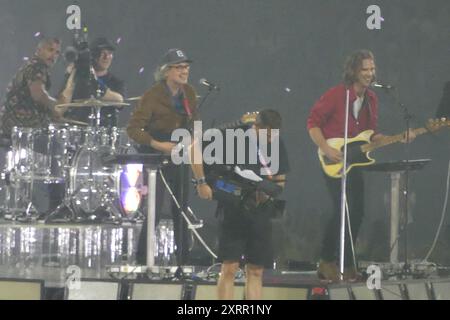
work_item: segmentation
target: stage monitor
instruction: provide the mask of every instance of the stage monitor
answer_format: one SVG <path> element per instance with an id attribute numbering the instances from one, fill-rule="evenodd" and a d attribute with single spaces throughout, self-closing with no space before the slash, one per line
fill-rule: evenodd
<path id="1" fill-rule="evenodd" d="M 383 300 L 403 300 L 403 296 L 402 291 L 400 285 L 396 284 L 383 285 L 382 283 L 381 290 L 381 296 Z"/>
<path id="2" fill-rule="evenodd" d="M 129 298 L 132 300 L 184 300 L 184 285 L 181 283 L 145 283 L 136 283 L 130 284 L 130 291 Z"/>
<path id="3" fill-rule="evenodd" d="M 44 280 L 12 279 L 0 279 L 0 300 L 44 300 Z"/>
<path id="4" fill-rule="evenodd" d="M 116 281 L 103 280 L 95 279 L 81 279 L 79 288 L 72 288 L 66 287 L 65 292 L 65 299 L 68 300 L 120 300 L 120 283 Z"/>
<path id="5" fill-rule="evenodd" d="M 346 286 L 331 286 L 333 287 L 329 287 L 328 290 L 330 300 L 351 300 L 351 295 L 348 287 Z"/>
<path id="6" fill-rule="evenodd" d="M 217 286 L 214 282 L 214 284 L 197 284 L 194 289 L 193 292 L 193 300 L 218 300 L 218 297 Z M 234 292 L 234 299 L 232 300 L 243 300 L 244 298 L 245 293 L 245 289 L 244 285 L 236 285 L 235 283 Z"/>
<path id="7" fill-rule="evenodd" d="M 438 282 L 432 282 L 432 285 L 434 293 L 434 298 L 437 300 L 450 300 L 450 282 L 440 281 Z"/>
<path id="8" fill-rule="evenodd" d="M 422 282 L 418 282 L 414 283 L 407 283 L 405 284 L 408 294 L 409 300 L 429 300 L 429 297 L 427 288 L 426 283 Z"/>
<path id="9" fill-rule="evenodd" d="M 309 288 L 301 287 L 302 288 L 296 287 L 288 286 L 264 286 L 262 292 L 262 300 L 308 300 Z"/>
<path id="10" fill-rule="evenodd" d="M 374 289 L 369 289 L 365 283 L 362 285 L 352 285 L 351 288 L 352 293 L 355 300 L 377 300 L 377 291 Z"/>

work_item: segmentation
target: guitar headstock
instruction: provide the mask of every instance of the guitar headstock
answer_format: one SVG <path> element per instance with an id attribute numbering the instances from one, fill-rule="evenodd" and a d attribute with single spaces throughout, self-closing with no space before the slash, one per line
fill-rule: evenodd
<path id="1" fill-rule="evenodd" d="M 241 122 L 244 124 L 252 124 L 256 122 L 257 117 L 259 113 L 259 112 L 255 111 L 257 112 L 248 112 L 244 114 L 241 118 Z"/>
<path id="2" fill-rule="evenodd" d="M 427 121 L 426 128 L 430 131 L 436 131 L 442 128 L 450 126 L 450 120 L 445 118 L 440 118 L 442 119 L 430 119 Z"/>

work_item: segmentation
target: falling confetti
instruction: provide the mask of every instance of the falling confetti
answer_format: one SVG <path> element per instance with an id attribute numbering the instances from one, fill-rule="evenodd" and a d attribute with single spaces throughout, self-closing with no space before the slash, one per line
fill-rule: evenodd
<path id="1" fill-rule="evenodd" d="M 385 21 L 383 17 L 380 17 L 381 22 L 382 21 Z"/>
<path id="2" fill-rule="evenodd" d="M 142 74 L 144 72 L 145 68 L 143 67 L 142 66 L 139 70 L 139 74 Z"/>
<path id="3" fill-rule="evenodd" d="M 41 34 L 41 32 L 36 32 L 34 35 L 34 37 L 39 37 Z"/>
<path id="4" fill-rule="evenodd" d="M 26 56 L 24 57 L 23 58 L 24 61 L 28 61 L 29 59 L 30 58 Z"/>
<path id="5" fill-rule="evenodd" d="M 121 37 L 117 38 L 116 43 L 116 44 L 120 44 L 120 43 L 122 39 Z"/>
<path id="6" fill-rule="evenodd" d="M 285 91 L 289 93 L 290 91 L 291 93 L 291 89 L 287 87 L 286 86 Z"/>

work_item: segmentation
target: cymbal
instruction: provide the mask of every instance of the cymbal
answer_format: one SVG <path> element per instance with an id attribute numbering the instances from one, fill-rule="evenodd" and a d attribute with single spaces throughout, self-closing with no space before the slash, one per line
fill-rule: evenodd
<path id="1" fill-rule="evenodd" d="M 73 102 L 69 103 L 61 104 L 55 106 L 57 107 L 113 107 L 130 106 L 130 104 L 128 103 L 112 101 L 105 101 L 99 100 L 92 98 L 85 100 L 74 100 Z"/>
<path id="2" fill-rule="evenodd" d="M 88 123 L 75 120 L 67 118 L 61 118 L 56 121 L 59 123 L 65 123 L 75 125 L 85 126 L 89 126 L 89 124 Z"/>
<path id="3" fill-rule="evenodd" d="M 133 97 L 125 99 L 127 101 L 138 101 L 143 97 L 141 96 L 136 96 L 138 97 Z"/>
<path id="4" fill-rule="evenodd" d="M 137 97 L 133 97 L 125 99 L 125 101 L 137 101 L 141 100 L 142 96 L 135 96 Z M 203 96 L 197 95 L 196 94 L 196 98 L 199 99 Z"/>

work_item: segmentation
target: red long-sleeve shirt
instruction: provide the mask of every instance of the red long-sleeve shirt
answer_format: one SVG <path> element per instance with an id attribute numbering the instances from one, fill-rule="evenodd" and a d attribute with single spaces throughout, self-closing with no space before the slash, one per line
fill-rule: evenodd
<path id="1" fill-rule="evenodd" d="M 316 127 L 320 128 L 325 139 L 341 137 L 340 138 L 344 137 L 345 121 L 346 95 L 346 87 L 343 83 L 328 90 L 314 105 L 307 120 L 307 130 Z M 358 115 L 358 119 L 355 119 L 352 112 L 353 108 L 353 104 L 357 97 L 354 89 L 350 86 L 349 101 L 350 99 L 349 107 L 348 138 L 354 137 L 363 131 L 370 129 L 376 131 L 377 127 L 378 111 L 378 100 L 375 94 L 372 90 L 367 89 L 364 103 Z"/>

